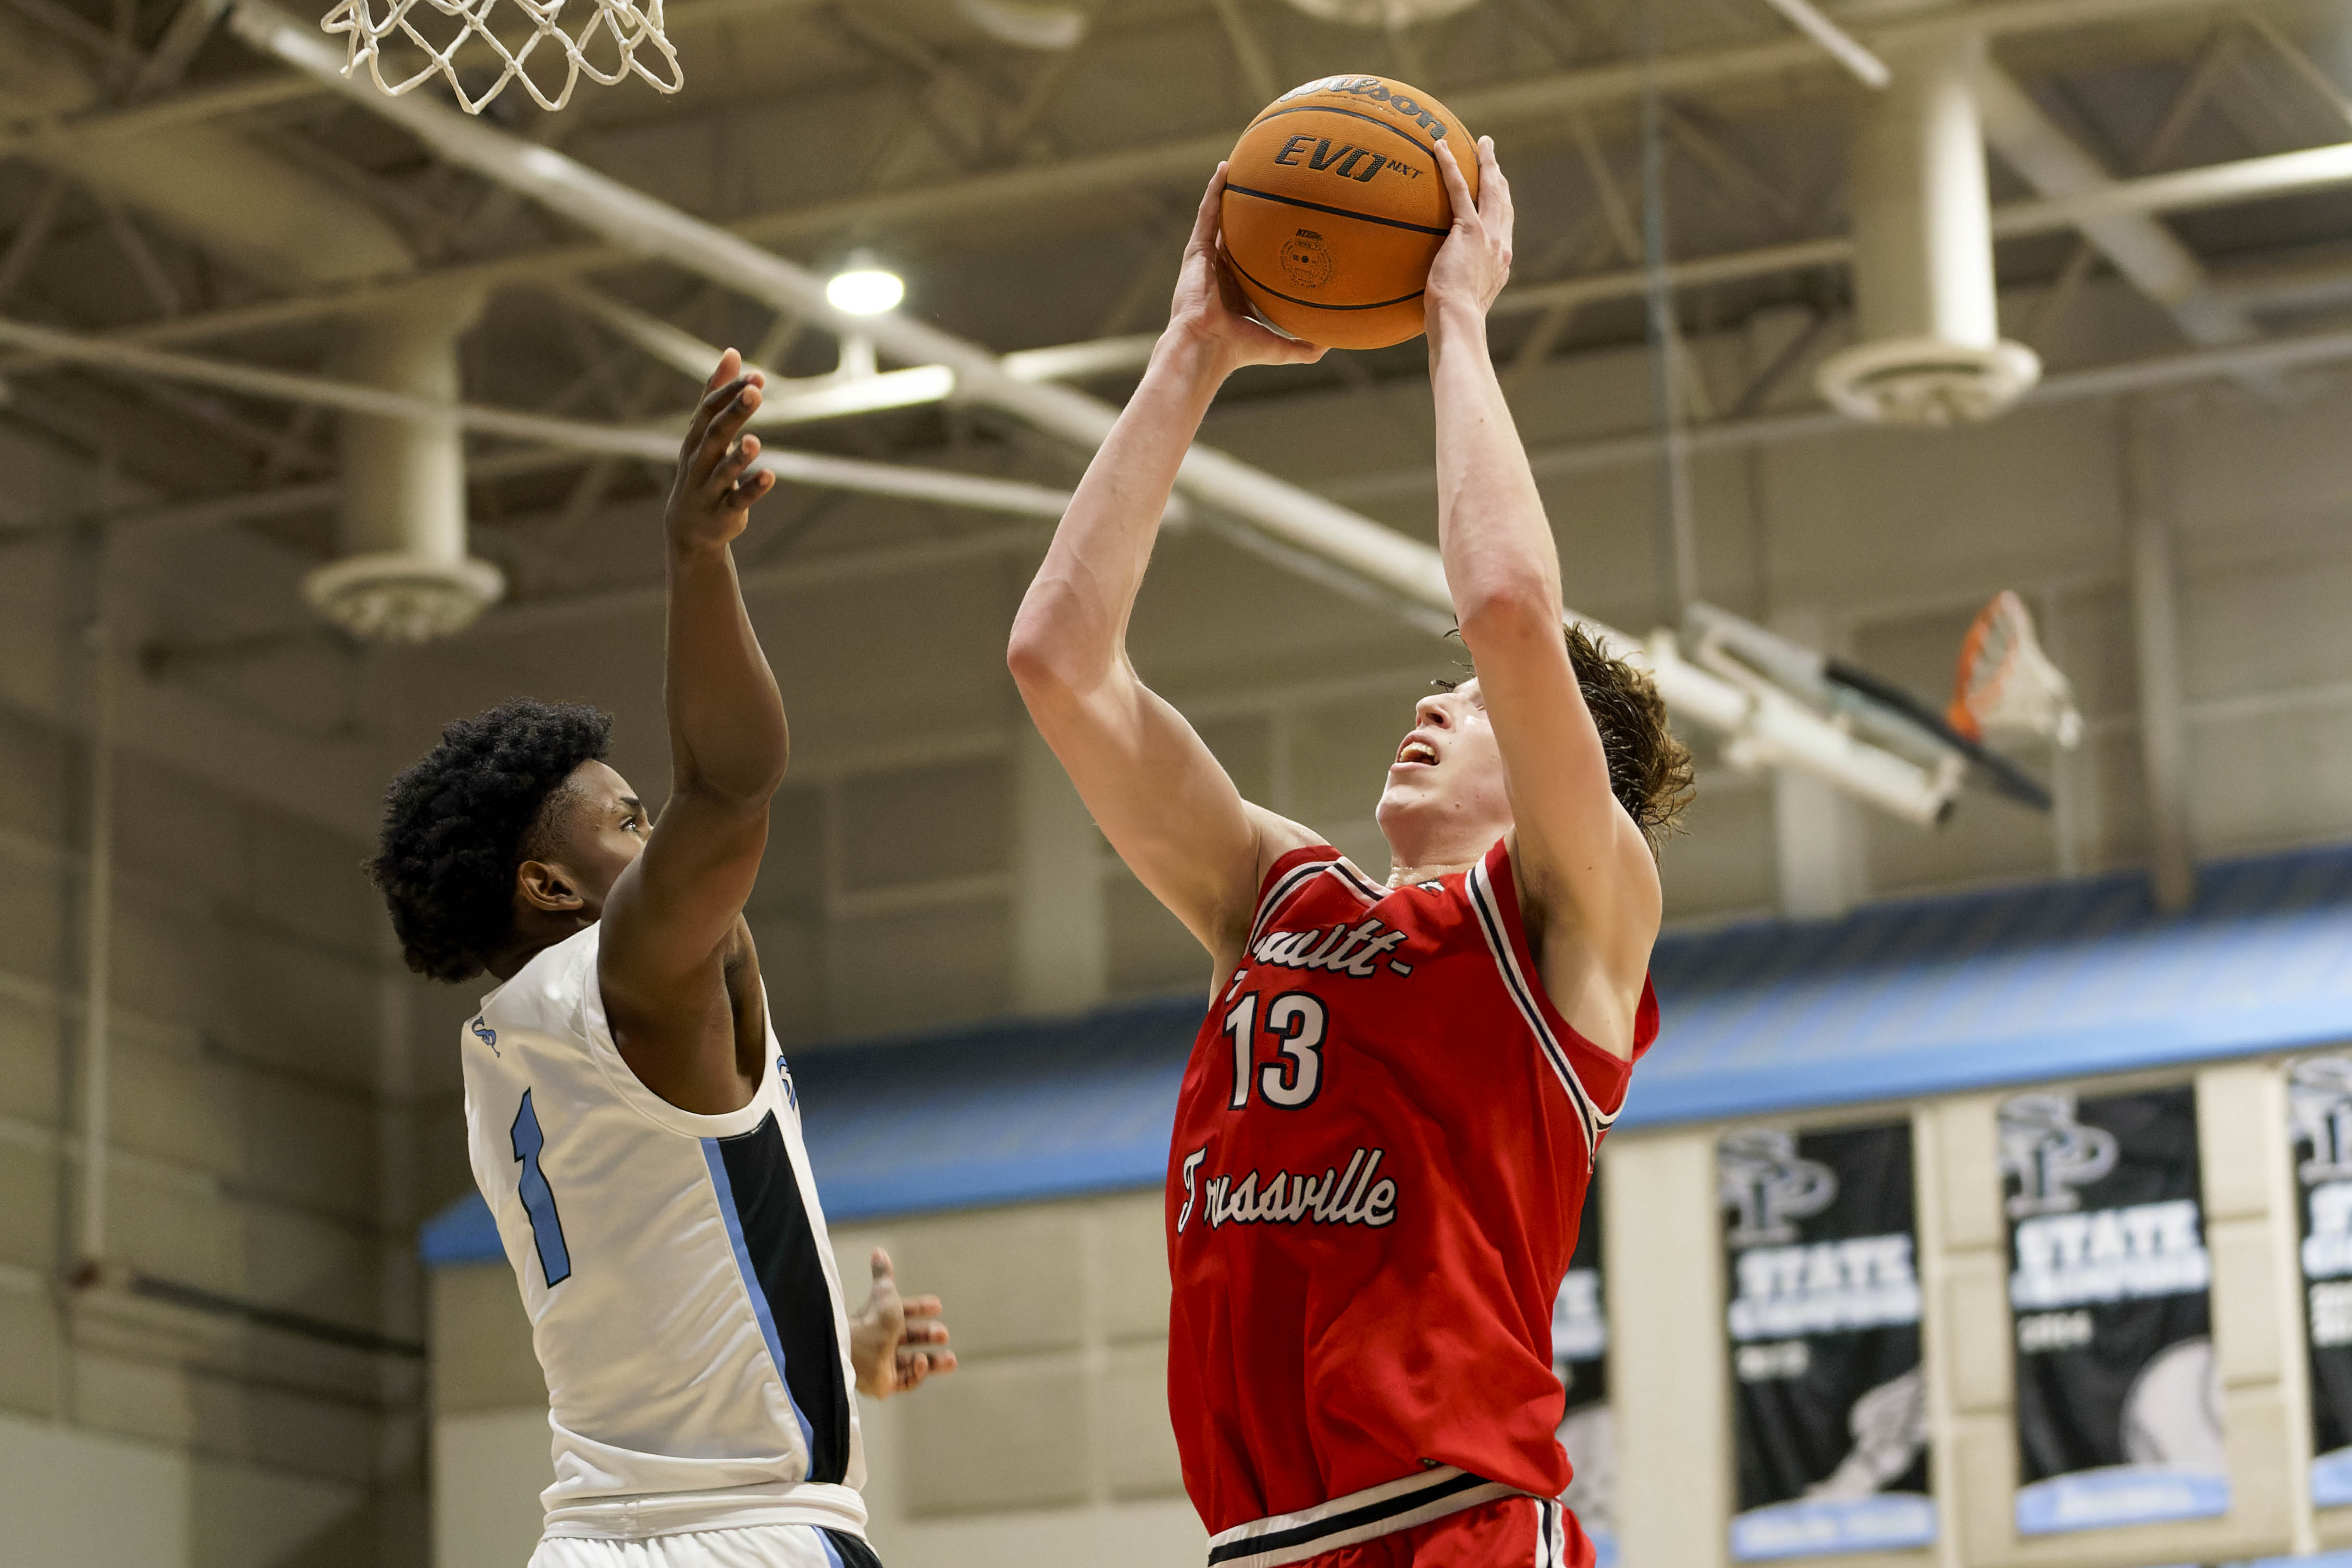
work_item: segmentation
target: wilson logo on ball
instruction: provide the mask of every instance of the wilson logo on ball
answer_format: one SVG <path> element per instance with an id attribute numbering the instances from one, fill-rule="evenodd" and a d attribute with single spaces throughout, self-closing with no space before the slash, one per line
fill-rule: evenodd
<path id="1" fill-rule="evenodd" d="M 1414 98 L 1395 92 L 1390 84 L 1375 77 L 1332 77 L 1306 83 L 1286 92 L 1276 100 L 1277 104 L 1317 93 L 1340 93 L 1362 98 L 1376 103 L 1384 103 L 1396 112 L 1415 121 L 1434 138 L 1443 139 L 1447 133 L 1441 108 L 1435 113 Z"/>

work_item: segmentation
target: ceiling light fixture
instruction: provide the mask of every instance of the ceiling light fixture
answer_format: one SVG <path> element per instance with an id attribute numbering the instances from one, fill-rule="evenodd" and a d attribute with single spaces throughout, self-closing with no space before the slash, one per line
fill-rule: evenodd
<path id="1" fill-rule="evenodd" d="M 898 275 L 865 258 L 854 258 L 849 265 L 827 282 L 826 299 L 835 308 L 854 316 L 881 315 L 897 308 L 905 297 L 905 284 Z"/>

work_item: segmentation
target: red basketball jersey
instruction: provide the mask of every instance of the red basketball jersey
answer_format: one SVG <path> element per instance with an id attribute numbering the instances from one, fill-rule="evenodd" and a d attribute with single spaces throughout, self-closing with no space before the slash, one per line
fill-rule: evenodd
<path id="1" fill-rule="evenodd" d="M 1572 1031 L 1544 994 L 1524 930 L 1506 842 L 1465 873 L 1391 890 L 1323 844 L 1286 854 L 1266 874 L 1243 964 L 1212 1002 L 1187 1066 L 1175 1124 L 1166 1207 L 1173 1294 L 1170 1349 L 1170 1404 L 1189 1493 L 1213 1537 L 1211 1563 L 1252 1568 L 1296 1561 L 1511 1492 L 1559 1497 L 1570 1473 L 1554 1432 L 1563 1404 L 1549 1344 L 1553 1300 L 1569 1265 L 1596 1150 L 1623 1098 L 1631 1066 Z M 1656 1034 L 1656 1002 L 1646 983 L 1636 1024 L 1636 1055 Z"/>

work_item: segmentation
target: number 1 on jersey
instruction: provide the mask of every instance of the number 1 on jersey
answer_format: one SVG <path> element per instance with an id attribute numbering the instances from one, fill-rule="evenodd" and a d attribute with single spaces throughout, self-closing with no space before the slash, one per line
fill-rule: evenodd
<path id="1" fill-rule="evenodd" d="M 1252 992 L 1244 996 L 1225 1015 L 1223 1027 L 1231 1040 L 1234 1052 L 1234 1085 L 1229 1103 L 1229 1109 L 1243 1109 L 1247 1103 L 1255 1049 L 1255 1025 L 1259 998 L 1257 993 Z"/>
<path id="2" fill-rule="evenodd" d="M 526 1089 L 509 1133 L 515 1159 L 524 1166 L 518 1181 L 518 1194 L 529 1218 L 546 1284 L 551 1288 L 569 1278 L 572 1271 L 567 1247 L 552 1192 L 541 1159 L 546 1140 L 532 1105 L 531 1090 Z"/>
<path id="3" fill-rule="evenodd" d="M 1259 1091 L 1268 1103 L 1285 1108 L 1300 1108 L 1313 1102 L 1318 1091 L 1328 1014 L 1322 1000 L 1308 992 L 1289 992 L 1277 997 L 1265 1011 L 1266 1031 L 1277 1039 L 1284 1060 L 1255 1070 Z M 1255 1040 L 1259 994 L 1254 991 L 1244 996 L 1225 1015 L 1222 1024 L 1233 1045 L 1234 1080 L 1228 1109 L 1244 1109 L 1248 1103 L 1255 1061 Z"/>

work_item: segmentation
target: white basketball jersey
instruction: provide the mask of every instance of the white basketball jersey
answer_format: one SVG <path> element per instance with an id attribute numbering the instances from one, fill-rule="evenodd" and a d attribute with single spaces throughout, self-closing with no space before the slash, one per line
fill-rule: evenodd
<path id="1" fill-rule="evenodd" d="M 864 1467 L 842 1291 L 803 1142 L 795 1094 L 771 1029 L 761 1084 L 749 1106 L 726 1115 L 697 1115 L 669 1104 L 640 1083 L 614 1046 L 597 979 L 600 926 L 543 951 L 488 997 L 461 1035 L 471 1166 L 520 1286 L 550 1396 L 554 1482 L 542 1495 L 548 1535 L 625 1538 L 767 1523 L 806 1524 L 862 1533 Z"/>

